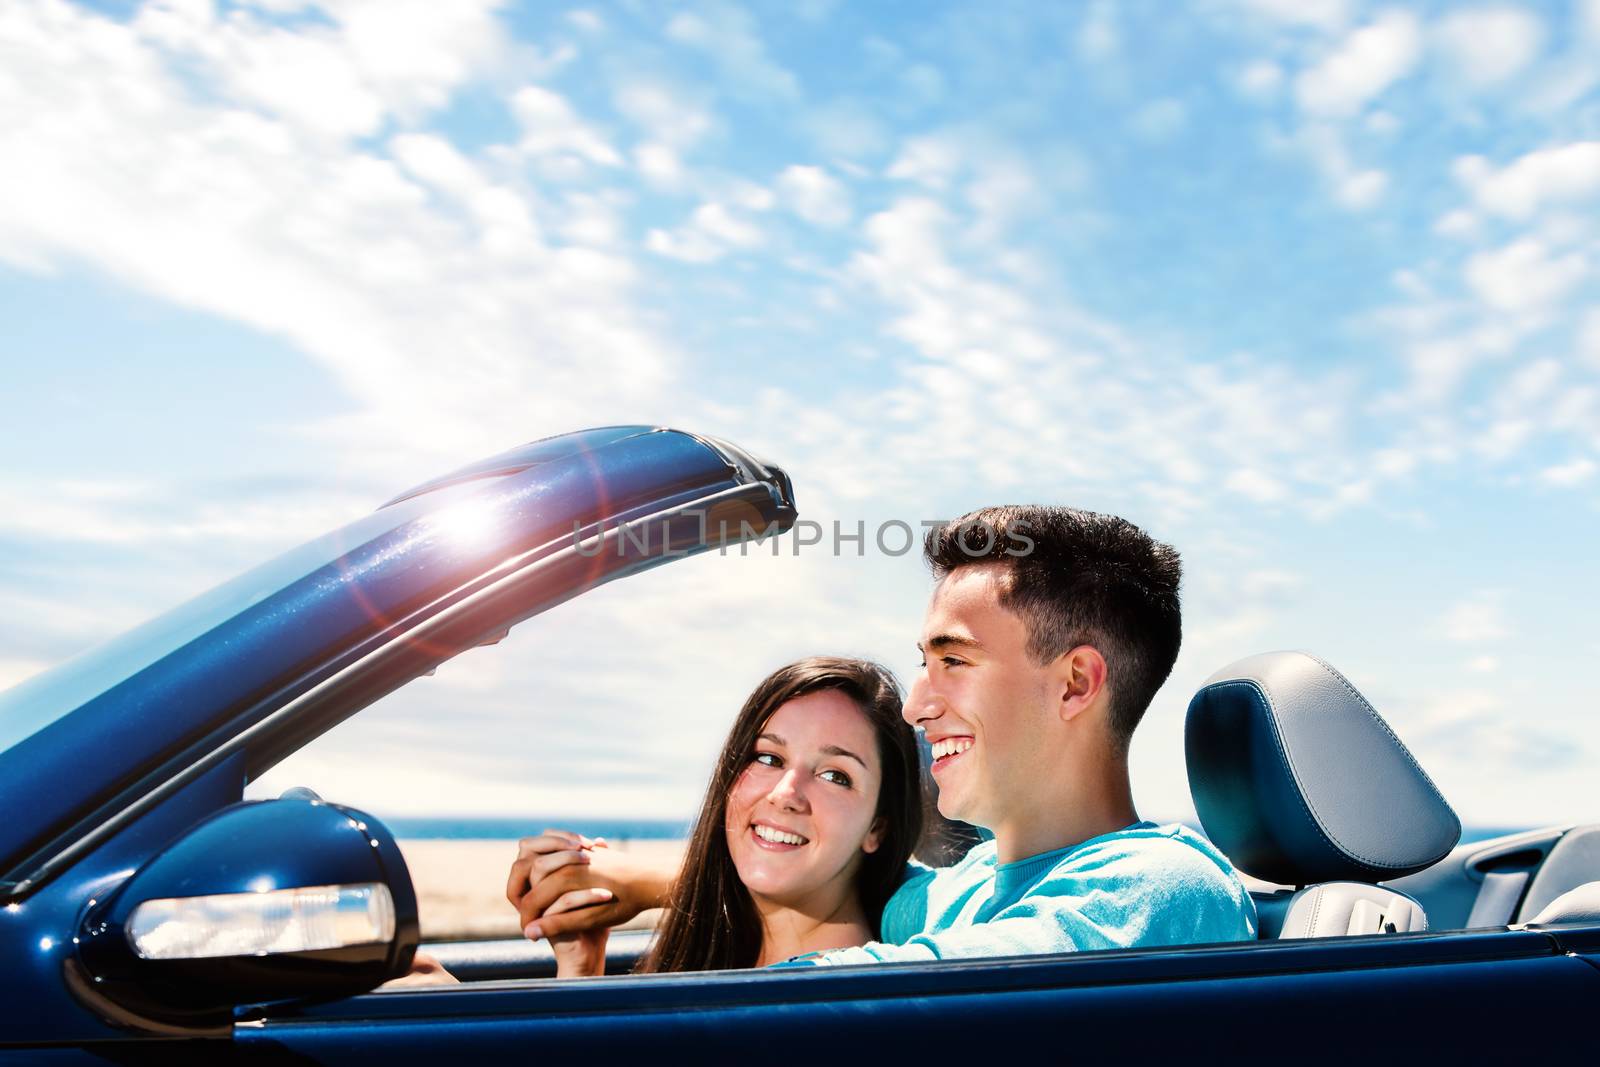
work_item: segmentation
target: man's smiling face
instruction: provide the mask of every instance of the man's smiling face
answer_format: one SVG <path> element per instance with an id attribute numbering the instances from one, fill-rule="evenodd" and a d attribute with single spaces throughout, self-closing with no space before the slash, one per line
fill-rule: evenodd
<path id="1" fill-rule="evenodd" d="M 1000 605 L 999 598 L 1009 577 L 1005 564 L 963 566 L 940 581 L 929 605 L 920 642 L 925 667 L 913 683 L 903 711 L 907 721 L 924 730 L 934 749 L 933 775 L 939 787 L 939 810 L 944 816 L 999 831 L 1006 824 L 1036 816 L 1038 790 L 1032 787 L 1061 768 L 1050 756 L 1052 731 L 1058 697 L 1052 688 L 1050 671 L 1035 662 L 1027 650 L 1029 633 L 1023 618 Z"/>

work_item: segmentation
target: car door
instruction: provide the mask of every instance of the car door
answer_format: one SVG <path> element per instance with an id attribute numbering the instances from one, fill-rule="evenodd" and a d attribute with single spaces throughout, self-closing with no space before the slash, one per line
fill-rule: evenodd
<path id="1" fill-rule="evenodd" d="M 1373 1054 L 1455 1056 L 1469 1062 L 1521 1060 L 1584 1046 L 1579 1021 L 1600 995 L 1600 969 L 1566 952 L 1557 938 L 1531 930 L 1331 939 L 928 964 L 486 983 L 382 992 L 325 1005 L 283 1009 L 240 1022 L 234 1037 L 241 1051 L 322 1064 L 472 1062 L 514 1057 L 518 1062 L 784 1062 L 794 1059 L 915 1061 L 955 1057 L 1119 1062 L 1179 1058 L 1353 1062 Z"/>

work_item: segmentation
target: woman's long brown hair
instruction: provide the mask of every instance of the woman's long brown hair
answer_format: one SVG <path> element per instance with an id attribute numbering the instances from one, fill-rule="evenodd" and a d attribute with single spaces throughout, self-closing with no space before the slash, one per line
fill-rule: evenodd
<path id="1" fill-rule="evenodd" d="M 864 856 L 855 881 L 861 904 L 876 931 L 883 907 L 901 881 L 906 864 L 921 835 L 922 820 L 918 755 L 912 728 L 901 718 L 902 697 L 892 673 L 876 663 L 837 657 L 811 657 L 778 669 L 759 684 L 739 712 L 713 771 L 656 943 L 636 969 L 644 973 L 754 967 L 762 947 L 762 928 L 755 904 L 739 877 L 727 846 L 725 819 L 727 801 L 734 784 L 754 756 L 756 740 L 764 723 L 782 704 L 813 692 L 837 690 L 854 701 L 874 728 L 882 771 L 876 814 L 885 828 L 879 848 Z"/>

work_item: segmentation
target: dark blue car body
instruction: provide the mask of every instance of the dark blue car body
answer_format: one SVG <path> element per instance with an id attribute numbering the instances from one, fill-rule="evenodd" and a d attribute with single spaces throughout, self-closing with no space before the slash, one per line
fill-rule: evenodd
<path id="1" fill-rule="evenodd" d="M 354 523 L 298 549 L 109 644 L 0 696 L 0 944 L 8 972 L 0 1008 L 0 1058 L 42 1063 L 271 1061 L 392 1064 L 513 1055 L 536 1062 L 837 1057 L 892 1062 L 926 1055 L 1067 1059 L 1288 1057 L 1298 1062 L 1419 1053 L 1499 1060 L 1593 1047 L 1583 1011 L 1600 1002 L 1600 927 L 1481 930 L 856 968 L 609 977 L 564 984 L 527 976 L 376 993 L 361 992 L 407 967 L 417 939 L 409 879 L 386 831 L 360 813 L 330 807 L 332 820 L 240 808 L 245 784 L 344 718 L 437 665 L 596 585 L 718 544 L 790 527 L 797 512 L 786 474 L 722 441 L 647 427 L 612 427 L 538 441 L 418 487 Z M 119 955 L 131 883 L 161 881 L 169 895 L 239 891 L 249 878 L 283 886 L 320 885 L 318 827 L 337 837 L 345 827 L 373 850 L 401 915 L 394 941 L 368 960 L 306 959 L 303 986 L 250 986 L 245 970 L 217 970 L 217 1003 L 165 1004 L 165 986 Z M 212 863 L 193 844 L 211 820 L 254 821 L 251 867 Z M 451 535 L 465 521 L 473 537 Z"/>

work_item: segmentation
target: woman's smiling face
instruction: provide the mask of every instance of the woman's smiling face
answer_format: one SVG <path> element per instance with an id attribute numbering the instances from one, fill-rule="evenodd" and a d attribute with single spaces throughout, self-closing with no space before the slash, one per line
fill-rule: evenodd
<path id="1" fill-rule="evenodd" d="M 727 800 L 725 826 L 729 851 L 742 882 L 759 901 L 812 911 L 818 908 L 832 910 L 851 890 L 862 855 L 877 849 L 882 831 L 874 825 L 881 780 L 881 764 L 873 727 L 855 702 L 839 690 L 824 690 L 800 696 L 780 706 L 763 724 L 750 761 L 733 784 Z"/>

